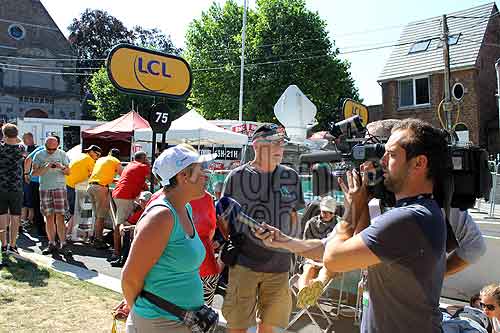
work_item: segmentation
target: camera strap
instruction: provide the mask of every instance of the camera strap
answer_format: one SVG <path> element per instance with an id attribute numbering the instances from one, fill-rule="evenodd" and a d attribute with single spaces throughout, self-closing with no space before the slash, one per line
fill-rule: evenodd
<path id="1" fill-rule="evenodd" d="M 145 290 L 142 290 L 140 294 L 143 297 L 149 301 L 153 304 L 166 311 L 174 315 L 180 319 L 180 320 L 184 320 L 186 314 L 185 310 L 170 302 L 160 297 Z"/>

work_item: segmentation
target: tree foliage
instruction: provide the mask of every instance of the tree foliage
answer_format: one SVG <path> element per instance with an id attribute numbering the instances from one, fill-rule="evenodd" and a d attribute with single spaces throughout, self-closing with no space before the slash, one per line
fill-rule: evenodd
<path id="1" fill-rule="evenodd" d="M 325 128 L 329 122 L 338 120 L 336 113 L 342 98 L 360 99 L 349 71 L 350 64 L 338 58 L 338 50 L 329 39 L 326 24 L 318 14 L 307 9 L 304 0 L 257 0 L 256 9 L 247 11 L 247 26 L 246 35 L 243 116 L 245 120 L 264 121 L 276 121 L 273 110 L 273 106 L 286 88 L 295 83 L 311 100 L 318 108 L 317 118 L 321 128 Z M 194 80 L 191 103 L 200 109 L 207 118 L 222 118 L 237 119 L 238 115 L 240 69 L 241 35 L 243 8 L 237 5 L 234 0 L 229 0 L 222 6 L 215 3 L 197 19 L 193 20 L 186 35 L 186 46 L 185 55 L 192 67 Z"/>
<path id="2" fill-rule="evenodd" d="M 94 116 L 100 120 L 111 120 L 130 110 L 134 101 L 135 109 L 140 110 L 142 114 L 147 116 L 148 112 L 155 98 L 145 96 L 131 95 L 119 92 L 108 79 L 106 71 L 101 67 L 103 63 L 102 59 L 106 58 L 113 47 L 121 43 L 127 43 L 171 54 L 180 54 L 181 49 L 175 47 L 170 38 L 158 29 L 146 29 L 140 26 L 136 26 L 129 30 L 122 22 L 105 11 L 86 9 L 79 18 L 75 18 L 68 28 L 70 32 L 69 40 L 81 60 L 77 63 L 82 72 L 92 73 L 90 79 L 81 81 L 83 95 L 90 95 L 94 97 L 87 101 Z M 176 109 L 180 106 L 176 104 L 172 105 Z M 99 71 L 91 68 L 102 68 Z"/>
<path id="3" fill-rule="evenodd" d="M 141 114 L 145 119 L 149 119 L 150 112 L 154 103 L 165 102 L 162 98 L 120 93 L 112 84 L 108 77 L 106 69 L 104 67 L 93 74 L 89 82 L 89 88 L 94 98 L 89 101 L 96 119 L 104 121 L 109 121 L 115 119 L 133 109 Z M 183 103 L 170 101 L 167 104 L 171 113 L 174 118 L 178 115 L 185 113 L 187 111 Z"/>

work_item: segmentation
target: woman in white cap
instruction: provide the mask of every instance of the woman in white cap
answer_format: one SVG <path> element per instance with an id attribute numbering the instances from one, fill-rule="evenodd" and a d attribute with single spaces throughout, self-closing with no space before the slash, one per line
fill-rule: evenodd
<path id="1" fill-rule="evenodd" d="M 146 332 L 190 332 L 189 328 L 183 324 L 177 316 L 153 304 L 150 300 L 152 295 L 169 302 L 184 310 L 195 311 L 203 307 L 203 288 L 199 273 L 199 268 L 205 257 L 205 250 L 192 221 L 191 208 L 187 202 L 204 196 L 206 176 L 201 163 L 213 160 L 215 155 L 200 155 L 191 147 L 179 145 L 163 151 L 154 164 L 152 172 L 158 179 L 163 187 L 164 195 L 150 203 L 136 226 L 134 241 L 122 273 L 122 288 L 125 299 L 131 311 L 127 321 L 127 332 L 141 333 Z"/>
<path id="2" fill-rule="evenodd" d="M 303 272 L 298 281 L 299 292 L 297 296 L 297 307 L 302 308 L 314 305 L 317 299 L 321 294 L 325 285 L 333 276 L 323 266 L 323 264 L 307 259 L 303 266 Z M 322 239 L 327 237 L 334 229 L 340 218 L 336 214 L 336 200 L 330 196 L 326 196 L 321 199 L 319 207 L 321 213 L 307 221 L 305 226 L 303 239 Z"/>

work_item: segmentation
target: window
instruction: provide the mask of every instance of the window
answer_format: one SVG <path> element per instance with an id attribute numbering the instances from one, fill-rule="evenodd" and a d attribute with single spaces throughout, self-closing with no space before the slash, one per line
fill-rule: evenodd
<path id="1" fill-rule="evenodd" d="M 426 51 L 431 41 L 430 39 L 426 39 L 428 40 L 419 41 L 414 43 L 411 47 L 409 51 L 409 54 Z"/>
<path id="2" fill-rule="evenodd" d="M 404 80 L 399 81 L 399 107 L 408 107 L 412 106 L 425 105 L 430 103 L 429 78 L 427 77 L 420 78 L 415 78 Z"/>
<path id="3" fill-rule="evenodd" d="M 460 32 L 459 34 L 451 35 L 448 36 L 448 44 L 449 46 L 456 45 L 458 42 L 461 35 Z M 443 46 L 443 42 L 441 41 L 437 44 L 437 48 L 442 48 Z"/>
<path id="4" fill-rule="evenodd" d="M 10 37 L 16 40 L 22 40 L 25 36 L 26 32 L 23 26 L 22 26 L 18 24 L 13 24 L 8 27 L 8 33 Z"/>

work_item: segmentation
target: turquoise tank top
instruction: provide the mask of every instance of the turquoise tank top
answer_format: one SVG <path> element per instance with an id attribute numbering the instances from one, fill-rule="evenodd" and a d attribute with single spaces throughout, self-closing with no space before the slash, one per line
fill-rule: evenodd
<path id="1" fill-rule="evenodd" d="M 186 234 L 179 220 L 178 214 L 168 200 L 164 198 L 159 198 L 151 203 L 150 208 L 154 205 L 166 205 L 171 211 L 174 218 L 174 223 L 168 243 L 158 261 L 151 269 L 147 275 L 144 282 L 144 290 L 148 291 L 186 310 L 198 310 L 204 303 L 202 282 L 199 275 L 199 268 L 205 257 L 205 250 L 192 221 L 192 214 L 190 204 L 186 205 L 194 232 L 193 238 Z M 164 318 L 179 321 L 177 317 L 164 310 L 154 305 L 144 298 L 140 296 L 136 300 L 133 309 L 137 314 L 144 318 L 151 319 Z"/>

